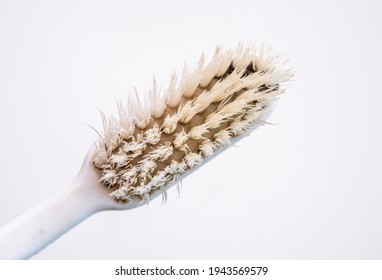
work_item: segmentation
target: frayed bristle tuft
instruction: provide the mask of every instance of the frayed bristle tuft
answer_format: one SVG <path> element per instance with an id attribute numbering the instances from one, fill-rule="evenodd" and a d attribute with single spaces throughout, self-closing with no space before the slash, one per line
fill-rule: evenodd
<path id="1" fill-rule="evenodd" d="M 155 80 L 147 97 L 142 102 L 137 95 L 130 96 L 126 104 L 118 102 L 119 118 L 112 117 L 107 119 L 102 113 L 104 131 L 97 146 L 93 164 L 101 173 L 100 182 L 110 189 L 110 197 L 117 201 L 129 203 L 135 196 L 146 202 L 155 190 L 166 191 L 165 187 L 168 183 L 179 180 L 184 173 L 202 163 L 204 159 L 213 155 L 219 149 L 231 143 L 232 138 L 245 134 L 254 125 L 264 123 L 262 118 L 273 101 L 284 92 L 284 85 L 293 75 L 290 70 L 282 69 L 286 62 L 279 57 L 272 56 L 268 48 L 262 47 L 258 50 L 245 47 L 240 44 L 236 50 L 224 52 L 218 47 L 210 62 L 206 65 L 204 54 L 196 66 L 192 68 L 185 66 L 180 82 L 174 72 L 166 90 L 159 89 Z M 167 194 L 163 193 L 163 201 L 167 201 Z"/>

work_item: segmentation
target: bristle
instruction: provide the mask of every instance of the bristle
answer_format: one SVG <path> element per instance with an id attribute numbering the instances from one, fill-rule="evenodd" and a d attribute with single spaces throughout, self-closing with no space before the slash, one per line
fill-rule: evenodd
<path id="1" fill-rule="evenodd" d="M 147 105 L 151 107 L 147 109 L 149 110 L 147 111 L 151 112 L 152 117 L 156 118 L 158 119 L 162 117 L 166 107 L 166 102 L 162 96 L 161 95 L 160 89 L 158 89 L 157 84 L 155 79 L 154 78 L 153 84 L 148 96 L 149 98 L 148 102 L 150 103 Z"/>
<path id="2" fill-rule="evenodd" d="M 173 142 L 173 145 L 175 149 L 180 149 L 186 142 L 189 138 L 189 134 L 186 133 L 184 129 L 183 127 L 181 132 L 174 134 L 175 138 Z"/>
<path id="3" fill-rule="evenodd" d="M 258 50 L 240 45 L 236 50 L 224 52 L 218 46 L 210 62 L 206 63 L 205 55 L 201 56 L 198 64 L 194 67 L 185 66 L 182 77 L 179 84 L 176 73 L 172 74 L 168 87 L 163 91 L 159 89 L 155 80 L 147 98 L 142 102 L 137 95 L 130 96 L 127 103 L 118 102 L 119 119 L 112 117 L 107 119 L 102 113 L 104 131 L 97 146 L 93 164 L 101 173 L 100 182 L 110 189 L 110 197 L 117 201 L 129 203 L 135 196 L 147 202 L 151 194 L 158 189 L 164 191 L 167 184 L 180 178 L 188 170 L 202 163 L 204 159 L 214 155 L 218 149 L 231 143 L 232 138 L 245 134 L 253 125 L 263 123 L 262 118 L 272 102 L 285 91 L 284 84 L 294 75 L 288 70 L 282 69 L 287 61 L 279 57 L 272 56 L 269 49 L 263 46 Z M 163 202 L 168 198 L 164 193 Z"/>

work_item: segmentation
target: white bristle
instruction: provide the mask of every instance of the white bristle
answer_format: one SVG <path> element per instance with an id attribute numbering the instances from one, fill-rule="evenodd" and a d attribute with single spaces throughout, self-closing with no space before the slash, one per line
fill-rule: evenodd
<path id="1" fill-rule="evenodd" d="M 209 124 L 207 123 L 205 123 L 200 125 L 192 127 L 189 133 L 191 138 L 195 140 L 205 139 L 204 134 L 206 134 L 207 133 L 209 129 Z"/>
<path id="2" fill-rule="evenodd" d="M 103 174 L 99 180 L 107 186 L 111 186 L 115 184 L 116 184 L 117 180 L 117 175 L 115 170 L 104 170 L 106 171 L 102 172 Z"/>
<path id="3" fill-rule="evenodd" d="M 216 147 L 213 142 L 208 139 L 207 138 L 200 146 L 200 150 L 202 154 L 203 157 L 208 157 L 212 156 Z"/>
<path id="4" fill-rule="evenodd" d="M 203 159 L 203 158 L 200 154 L 196 153 L 189 153 L 185 155 L 184 160 L 184 161 L 189 168 L 192 168 L 197 165 L 201 163 Z"/>
<path id="5" fill-rule="evenodd" d="M 135 158 L 141 155 L 146 148 L 146 143 L 142 142 L 138 142 L 132 141 L 133 142 L 125 143 L 121 148 L 124 153 L 131 159 Z"/>
<path id="6" fill-rule="evenodd" d="M 154 127 L 144 132 L 144 143 L 150 144 L 153 145 L 157 144 L 160 141 L 161 137 L 161 132 L 159 128 L 158 124 L 154 124 Z"/>
<path id="7" fill-rule="evenodd" d="M 118 154 L 113 154 L 110 158 L 110 162 L 111 164 L 115 164 L 117 168 L 127 165 L 129 158 L 126 154 L 122 153 L 116 153 Z"/>
<path id="8" fill-rule="evenodd" d="M 149 100 L 148 101 L 150 108 L 148 108 L 148 111 L 151 112 L 151 116 L 155 118 L 160 118 L 162 117 L 165 110 L 167 104 L 166 103 L 164 99 L 161 95 L 161 93 L 157 86 L 156 80 L 154 78 L 153 84 L 148 96 Z"/>
<path id="9" fill-rule="evenodd" d="M 181 85 L 183 89 L 183 96 L 186 98 L 190 98 L 194 96 L 195 91 L 199 84 L 200 80 L 200 69 L 199 67 L 193 71 L 192 71 L 187 67 L 185 67 L 182 80 Z"/>
<path id="10" fill-rule="evenodd" d="M 176 149 L 180 149 L 186 142 L 189 138 L 189 134 L 187 134 L 183 128 L 181 132 L 175 134 L 175 138 L 173 142 L 174 148 Z"/>
<path id="11" fill-rule="evenodd" d="M 177 81 L 177 76 L 175 72 L 171 77 L 171 79 L 168 87 L 167 92 L 165 99 L 165 103 L 166 102 L 168 107 L 171 108 L 175 108 L 180 104 L 182 97 L 182 90 L 180 86 L 178 86 Z"/>
<path id="12" fill-rule="evenodd" d="M 269 49 L 263 46 L 259 50 L 241 45 L 235 50 L 223 52 L 219 46 L 208 64 L 203 54 L 195 67 L 185 66 L 180 83 L 176 74 L 172 74 L 166 90 L 160 90 L 154 80 L 148 97 L 141 101 L 137 94 L 128 98 L 127 104 L 118 102 L 119 118 L 112 117 L 107 119 L 102 113 L 104 131 L 97 146 L 93 163 L 101 172 L 100 180 L 105 186 L 114 189 L 110 193 L 110 197 L 118 201 L 129 203 L 133 196 L 147 201 L 153 191 L 165 189 L 166 184 L 179 179 L 182 174 L 202 163 L 205 158 L 213 156 L 219 148 L 230 144 L 233 138 L 246 133 L 252 125 L 264 123 L 261 119 L 271 103 L 284 91 L 283 85 L 293 76 L 291 72 L 280 68 L 286 61 L 279 57 L 272 56 Z"/>
<path id="13" fill-rule="evenodd" d="M 221 147 L 229 144 L 231 140 L 231 136 L 230 132 L 226 129 L 220 131 L 214 135 L 215 142 Z"/>
<path id="14" fill-rule="evenodd" d="M 180 117 L 178 113 L 174 114 L 172 116 L 168 115 L 165 118 L 162 125 L 162 129 L 165 134 L 170 134 L 174 132 L 177 126 Z"/>

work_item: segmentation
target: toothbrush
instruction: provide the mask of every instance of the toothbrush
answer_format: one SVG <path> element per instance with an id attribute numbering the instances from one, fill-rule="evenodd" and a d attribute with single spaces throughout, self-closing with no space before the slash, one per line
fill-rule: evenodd
<path id="1" fill-rule="evenodd" d="M 240 44 L 234 51 L 223 51 L 218 46 L 210 62 L 206 63 L 203 54 L 196 66 L 192 68 L 186 66 L 180 79 L 173 73 L 167 88 L 163 91 L 158 90 L 155 80 L 149 93 L 143 101 L 136 96 L 130 96 L 127 103 L 118 102 L 118 116 L 106 118 L 102 113 L 103 130 L 97 143 L 89 150 L 79 173 L 67 187 L 13 220 L 0 229 L 0 259 L 28 259 L 39 252 L 63 234 L 90 216 L 100 211 L 131 209 L 147 203 L 161 194 L 164 203 L 167 198 L 166 190 L 194 171 L 196 168 L 223 151 L 264 122 L 266 115 L 270 113 L 273 101 L 285 91 L 285 85 L 293 75 L 290 70 L 284 68 L 286 60 L 271 55 L 270 50 L 264 46 L 257 50 Z"/>

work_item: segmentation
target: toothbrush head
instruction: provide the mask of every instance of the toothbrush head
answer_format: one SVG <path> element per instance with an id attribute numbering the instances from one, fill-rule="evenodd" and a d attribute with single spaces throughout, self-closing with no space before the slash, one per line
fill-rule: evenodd
<path id="1" fill-rule="evenodd" d="M 284 85 L 294 76 L 291 71 L 283 68 L 286 60 L 271 55 L 270 49 L 263 47 L 257 50 L 239 45 L 235 51 L 223 51 L 218 47 L 210 62 L 206 64 L 203 56 L 194 68 L 185 67 L 180 82 L 174 73 L 166 90 L 160 92 L 155 81 L 145 100 L 141 101 L 138 96 L 130 96 L 127 103 L 118 102 L 118 117 L 107 118 L 102 114 L 104 131 L 96 147 L 92 164 L 99 170 L 101 183 L 108 189 L 109 195 L 113 200 L 127 204 L 137 201 L 147 201 L 155 194 L 161 192 L 165 200 L 167 187 L 194 169 L 208 158 L 212 157 L 236 139 L 249 131 L 255 126 L 263 123 L 263 118 L 276 98 L 285 91 Z"/>

